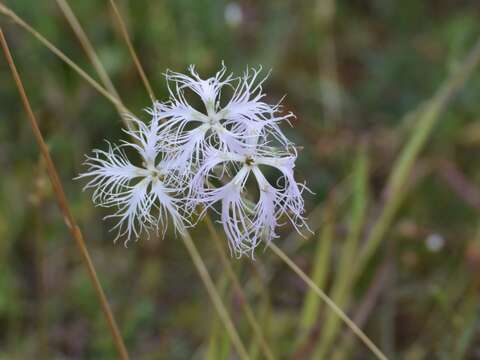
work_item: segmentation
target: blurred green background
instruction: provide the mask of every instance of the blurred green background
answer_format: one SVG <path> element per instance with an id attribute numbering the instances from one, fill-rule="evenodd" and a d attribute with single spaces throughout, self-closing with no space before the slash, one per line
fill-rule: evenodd
<path id="1" fill-rule="evenodd" d="M 273 103 L 285 95 L 284 108 L 298 115 L 287 134 L 302 148 L 297 165 L 297 179 L 306 181 L 315 194 L 304 196 L 314 236 L 304 240 L 285 225 L 276 244 L 338 302 L 389 357 L 401 359 L 480 359 L 479 271 L 480 267 L 480 121 L 480 72 L 475 70 L 440 114 L 397 195 L 385 190 L 405 144 L 418 134 L 419 112 L 457 69 L 480 36 L 480 3 L 476 0 L 356 0 L 346 1 L 324 0 L 217 1 L 211 0 L 123 0 L 117 2 L 158 99 L 166 100 L 167 90 L 163 74 L 168 69 L 183 72 L 193 63 L 204 77 L 215 74 L 222 60 L 235 73 L 260 64 L 273 71 L 264 88 Z M 133 359 L 237 359 L 181 241 L 170 234 L 163 240 L 154 237 L 124 246 L 121 241 L 113 245 L 108 223 L 101 220 L 109 212 L 93 207 L 89 192 L 81 192 L 84 182 L 71 180 L 82 171 L 83 155 L 104 144 L 103 138 L 118 142 L 123 137 L 120 118 L 114 107 L 38 41 L 2 14 L 0 20 L 76 217 L 83 231 L 96 267 Z M 0 106 L 0 359 L 116 359 L 111 338 L 79 255 L 58 211 L 45 169 L 5 61 L 1 59 Z M 270 252 L 259 250 L 256 259 L 231 260 L 276 359 L 370 359 L 374 356 L 341 324 L 332 319 L 332 313 L 310 293 L 304 283 Z M 140 115 L 150 102 L 127 50 L 108 0 L 69 1 L 127 107 Z M 96 78 L 95 71 L 55 0 L 13 0 L 3 2 Z M 192 235 L 253 358 L 263 358 L 203 224 L 198 225 Z M 402 196 L 388 220 L 373 258 L 357 274 L 355 266 L 359 250 L 394 197 Z"/>

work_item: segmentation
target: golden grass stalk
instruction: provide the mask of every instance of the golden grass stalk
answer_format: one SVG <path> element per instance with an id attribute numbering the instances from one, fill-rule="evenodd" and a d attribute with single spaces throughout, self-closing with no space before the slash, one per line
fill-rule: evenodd
<path id="1" fill-rule="evenodd" d="M 230 353 L 231 345 L 230 337 L 225 333 L 223 325 L 219 319 L 215 319 L 211 324 L 211 328 L 209 336 L 208 343 L 204 356 L 204 360 L 209 360 L 226 359 Z M 219 276 L 215 286 L 221 297 L 227 301 L 231 301 L 229 282 L 226 274 L 222 272 Z"/>
<path id="2" fill-rule="evenodd" d="M 465 59 L 445 81 L 432 98 L 427 101 L 416 110 L 407 114 L 407 118 L 414 126 L 404 148 L 393 165 L 393 169 L 387 183 L 388 199 L 380 215 L 374 224 L 359 255 L 359 258 L 352 273 L 351 284 L 363 273 L 371 258 L 382 242 L 406 196 L 408 180 L 415 162 L 426 143 L 441 115 L 454 96 L 463 86 L 473 71 L 480 64 L 480 41 L 479 39 L 467 55 Z M 344 348 L 349 349 L 353 341 L 349 337 Z M 348 350 L 344 350 L 337 358 L 342 359 Z"/>
<path id="3" fill-rule="evenodd" d="M 244 345 L 243 344 L 225 307 L 219 294 L 200 255 L 189 233 L 185 231 L 181 237 L 203 282 L 212 302 L 228 333 L 241 359 L 249 359 L 249 356 Z"/>
<path id="4" fill-rule="evenodd" d="M 339 261 L 337 273 L 332 285 L 331 296 L 332 300 L 339 306 L 346 307 L 348 298 L 354 277 L 351 270 L 352 266 L 355 262 L 359 242 L 366 216 L 368 187 L 368 161 L 366 149 L 362 146 L 356 159 L 352 180 L 353 196 L 350 214 L 350 221 L 348 234 L 342 249 Z M 322 335 L 315 349 L 314 358 L 325 358 L 340 328 L 339 318 L 330 313 L 326 315 L 323 324 Z"/>
<path id="5" fill-rule="evenodd" d="M 116 18 L 120 27 L 121 32 L 124 40 L 128 48 L 130 54 L 137 70 L 142 81 L 152 101 L 156 99 L 152 88 L 139 59 L 136 52 L 131 40 L 127 29 L 124 21 L 116 5 L 114 0 L 110 0 L 110 3 L 113 9 Z"/>
<path id="6" fill-rule="evenodd" d="M 382 352 L 368 337 L 325 293 L 279 248 L 272 242 L 269 244 L 269 248 L 287 264 L 311 289 L 317 293 L 317 294 L 326 304 L 353 332 L 372 352 L 378 359 L 387 360 L 387 357 Z"/>
<path id="7" fill-rule="evenodd" d="M 56 0 L 57 3 L 80 42 L 88 57 L 105 87 L 108 91 L 110 93 L 118 99 L 121 98 L 120 97 L 114 85 L 100 60 L 86 34 L 77 18 L 66 0 Z"/>
<path id="8" fill-rule="evenodd" d="M 129 359 L 128 353 L 121 336 L 119 330 L 105 294 L 99 280 L 94 266 L 90 256 L 81 231 L 77 224 L 71 212 L 57 171 L 37 122 L 19 74 L 17 70 L 2 30 L 0 28 L 0 42 L 6 59 L 17 87 L 31 126 L 42 156 L 45 160 L 47 170 L 60 210 L 64 216 L 64 220 L 76 243 L 84 264 L 86 268 L 105 317 L 116 347 L 118 354 L 121 359 Z"/>
<path id="9" fill-rule="evenodd" d="M 326 206 L 325 214 L 331 219 L 326 223 L 315 237 L 316 245 L 315 255 L 313 257 L 313 267 L 311 273 L 311 279 L 319 288 L 323 288 L 327 282 L 331 259 L 331 251 L 334 235 L 334 225 L 335 203 L 331 199 Z M 309 336 L 317 321 L 320 308 L 320 301 L 321 301 L 314 290 L 310 288 L 304 297 L 302 309 L 299 324 L 299 336 L 297 340 L 299 344 L 303 343 Z"/>
<path id="10" fill-rule="evenodd" d="M 68 0 L 56 0 L 57 3 L 71 27 L 98 75 L 106 90 L 113 98 L 118 100 L 119 103 L 113 102 L 123 122 L 128 129 L 132 128 L 133 124 L 124 116 L 126 109 L 112 81 L 95 51 L 93 46 L 67 1 Z"/>
<path id="11" fill-rule="evenodd" d="M 233 288 L 238 296 L 243 310 L 259 342 L 261 348 L 266 358 L 272 360 L 275 358 L 271 349 L 267 342 L 260 326 L 256 319 L 252 309 L 249 304 L 238 278 L 233 269 L 230 261 L 225 251 L 224 244 L 218 234 L 210 217 L 207 215 L 205 218 L 205 222 L 210 233 L 214 241 L 217 252 L 220 256 L 220 259 L 229 279 L 233 283 Z"/>
<path id="12" fill-rule="evenodd" d="M 37 31 L 22 19 L 14 12 L 9 8 L 0 2 L 0 12 L 9 18 L 15 23 L 24 29 L 36 38 L 48 49 L 69 66 L 88 83 L 123 113 L 129 113 L 128 109 L 123 104 L 117 97 L 112 95 L 103 87 L 82 69 L 72 60 Z M 126 122 L 126 126 L 128 127 L 128 122 Z"/>

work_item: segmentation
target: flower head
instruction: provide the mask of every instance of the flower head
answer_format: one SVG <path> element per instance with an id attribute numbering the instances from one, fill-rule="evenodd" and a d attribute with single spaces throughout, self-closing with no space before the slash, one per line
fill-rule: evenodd
<path id="1" fill-rule="evenodd" d="M 294 181 L 294 168 L 297 155 L 293 148 L 290 152 L 257 145 L 246 148 L 242 153 L 222 151 L 210 147 L 205 155 L 205 160 L 194 177 L 190 184 L 196 203 L 201 203 L 207 208 L 212 208 L 217 202 L 221 204 L 220 217 L 232 252 L 239 256 L 246 253 L 253 255 L 254 250 L 263 240 L 267 243 L 278 237 L 276 230 L 283 216 L 289 218 L 297 230 L 303 227 L 307 227 L 303 216 L 304 210 L 304 202 L 302 196 L 305 185 Z M 246 185 L 249 177 L 253 177 L 256 188 L 257 198 L 247 195 L 248 189 Z M 229 169 L 229 179 L 218 187 L 213 187 L 211 182 L 221 182 L 226 176 L 218 172 L 218 168 L 223 169 Z M 264 173 L 269 170 L 275 170 L 280 174 L 274 181 L 269 181 Z"/>
<path id="2" fill-rule="evenodd" d="M 93 201 L 99 206 L 118 209 L 115 213 L 106 217 L 118 219 L 113 229 L 118 229 L 117 239 L 122 236 L 126 236 L 126 242 L 133 238 L 137 239 L 143 231 L 162 228 L 163 234 L 167 227 L 168 214 L 172 220 L 176 230 L 184 232 L 183 218 L 180 213 L 179 200 L 174 196 L 183 188 L 171 172 L 169 164 L 162 156 L 162 144 L 158 133 L 159 119 L 156 115 L 148 125 L 130 115 L 128 120 L 136 126 L 136 130 L 124 130 L 130 137 L 130 141 L 124 141 L 119 145 L 108 144 L 108 150 L 93 150 L 93 156 L 87 156 L 86 164 L 90 170 L 82 174 L 78 178 L 91 178 L 84 189 L 91 188 L 95 189 L 92 196 Z M 141 158 L 141 166 L 134 165 L 129 159 L 125 151 L 132 148 Z"/>
<path id="3" fill-rule="evenodd" d="M 246 253 L 252 254 L 257 245 L 263 241 L 268 242 L 277 237 L 277 229 L 283 218 L 289 218 L 297 229 L 305 225 L 303 216 L 304 208 L 302 193 L 305 187 L 294 180 L 294 165 L 297 154 L 293 145 L 284 134 L 279 126 L 294 117 L 291 113 L 282 114 L 280 104 L 270 104 L 266 102 L 262 86 L 267 77 L 260 77 L 261 69 L 247 69 L 243 76 L 235 77 L 223 66 L 212 78 L 202 79 L 192 66 L 188 75 L 168 71 L 166 75 L 169 86 L 170 100 L 166 103 L 156 103 L 155 109 L 165 121 L 158 129 L 167 148 L 171 148 L 170 159 L 181 180 L 188 184 L 188 196 L 185 207 L 191 212 L 203 204 L 203 212 L 220 204 L 220 221 L 223 225 L 232 252 L 238 255 Z M 246 183 L 249 178 L 255 179 L 257 198 L 248 195 Z M 275 169 L 279 178 L 269 181 L 263 171 L 268 168 Z M 197 109 L 189 101 L 192 95 L 197 96 L 203 106 Z"/>
<path id="4" fill-rule="evenodd" d="M 262 85 L 266 78 L 258 80 L 261 69 L 248 69 L 241 78 L 228 74 L 224 65 L 213 77 L 206 79 L 200 77 L 193 66 L 190 66 L 190 76 L 173 72 L 167 72 L 166 77 L 169 85 L 170 99 L 167 103 L 156 102 L 155 109 L 166 120 L 160 127 L 160 132 L 165 144 L 173 150 L 174 154 L 173 160 L 182 174 L 187 176 L 191 174 L 191 169 L 199 166 L 203 160 L 206 148 L 212 146 L 222 151 L 234 151 L 239 152 L 250 144 L 248 139 L 272 135 L 284 145 L 290 144 L 277 124 L 294 116 L 290 113 L 286 114 L 280 114 L 280 104 L 270 105 L 263 101 L 264 95 Z M 187 95 L 189 91 L 198 96 L 202 103 L 203 109 L 198 110 L 188 102 Z M 222 94 L 229 90 L 231 95 L 222 100 Z"/>
<path id="5" fill-rule="evenodd" d="M 191 65 L 189 75 L 168 71 L 166 75 L 170 96 L 169 102 L 155 102 L 152 109 L 147 110 L 153 119 L 147 124 L 130 117 L 137 129 L 126 131 L 132 141 L 124 141 L 119 145 L 109 145 L 108 150 L 95 150 L 93 156 L 86 157 L 89 171 L 79 176 L 91 178 L 85 188 L 94 188 L 93 201 L 101 206 L 117 208 L 116 212 L 109 216 L 117 219 L 118 237 L 124 235 L 128 240 L 150 229 L 165 229 L 167 217 L 172 219 L 176 229 L 183 233 L 185 224 L 191 225 L 185 215 L 201 207 L 201 215 L 211 208 L 218 212 L 232 252 L 238 256 L 252 254 L 261 241 L 268 243 L 278 237 L 277 228 L 288 218 L 299 232 L 305 226 L 303 193 L 305 185 L 295 180 L 294 171 L 297 152 L 294 145 L 282 132 L 280 125 L 294 117 L 291 113 L 282 114 L 280 103 L 270 104 L 266 102 L 262 86 L 267 77 L 260 78 L 261 69 L 247 69 L 241 77 L 235 77 L 223 67 L 212 77 L 203 79 Z M 127 149 L 133 150 L 140 156 L 142 165 L 137 167 L 127 157 Z M 194 95 L 201 105 L 198 109 L 189 102 Z M 255 186 L 253 194 L 247 192 L 251 189 L 250 183 Z"/>

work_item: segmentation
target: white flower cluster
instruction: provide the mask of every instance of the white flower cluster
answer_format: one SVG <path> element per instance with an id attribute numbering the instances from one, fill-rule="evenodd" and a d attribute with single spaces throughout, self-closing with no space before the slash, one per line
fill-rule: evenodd
<path id="1" fill-rule="evenodd" d="M 272 105 L 265 103 L 262 85 L 266 78 L 259 78 L 261 69 L 248 69 L 241 78 L 228 74 L 224 65 L 214 77 L 202 79 L 191 65 L 189 75 L 172 72 L 166 74 L 170 97 L 167 103 L 156 102 L 147 111 L 152 118 L 148 124 L 130 116 L 136 130 L 125 130 L 132 139 L 117 145 L 109 145 L 108 151 L 95 150 L 93 156 L 87 156 L 89 171 L 79 176 L 91 178 L 85 188 L 94 188 L 93 201 L 102 207 L 116 207 L 116 212 L 109 216 L 117 218 L 118 237 L 125 236 L 127 241 L 153 229 L 165 231 L 169 214 L 177 231 L 184 232 L 186 226 L 191 226 L 192 213 L 199 211 L 201 217 L 209 208 L 218 212 L 232 252 L 236 255 L 252 254 L 261 241 L 269 242 L 278 236 L 276 230 L 282 219 L 290 219 L 298 231 L 305 226 L 302 192 L 307 187 L 295 181 L 294 170 L 297 153 L 294 146 L 283 134 L 279 125 L 293 117 L 291 113 L 281 115 L 279 104 Z M 125 151 L 136 151 L 142 159 L 142 167 L 132 165 Z M 246 183 L 255 183 L 255 189 L 249 195 Z M 274 175 L 274 181 L 269 180 Z"/>

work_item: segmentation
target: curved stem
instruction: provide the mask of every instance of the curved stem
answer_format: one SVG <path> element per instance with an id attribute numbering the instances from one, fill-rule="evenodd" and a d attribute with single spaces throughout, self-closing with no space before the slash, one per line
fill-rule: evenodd
<path id="1" fill-rule="evenodd" d="M 215 247 L 219 255 L 223 266 L 227 273 L 227 275 L 230 279 L 236 292 L 240 299 L 240 303 L 251 326 L 259 342 L 266 359 L 273 360 L 275 357 L 267 342 L 260 326 L 255 318 L 255 316 L 238 279 L 225 252 L 223 244 L 217 232 L 211 219 L 207 214 L 205 218 L 206 225 L 215 244 Z"/>
<path id="2" fill-rule="evenodd" d="M 43 36 L 23 20 L 15 13 L 10 9 L 0 2 L 0 12 L 11 19 L 11 20 L 31 34 L 53 53 L 69 66 L 76 72 L 103 96 L 123 112 L 129 112 L 120 100 L 115 96 L 113 96 L 103 87 L 89 75 L 67 56 Z"/>
<path id="3" fill-rule="evenodd" d="M 270 242 L 269 246 L 275 254 L 282 259 L 310 288 L 317 293 L 317 294 L 327 305 L 362 341 L 376 356 L 379 360 L 387 360 L 387 357 L 382 352 L 368 337 L 335 303 L 300 269 L 283 251 L 274 244 Z"/>
<path id="4" fill-rule="evenodd" d="M 45 160 L 48 173 L 59 207 L 64 217 L 65 222 L 76 243 L 84 264 L 86 268 L 112 335 L 119 357 L 123 360 L 129 359 L 128 353 L 122 338 L 109 304 L 98 277 L 80 229 L 76 223 L 70 209 L 57 171 L 38 125 L 37 121 L 30 104 L 22 82 L 11 55 L 8 45 L 1 29 L 0 30 L 0 42 L 21 98 L 41 153 Z"/>
<path id="5" fill-rule="evenodd" d="M 186 230 L 182 236 L 183 241 L 202 280 L 215 308 L 223 323 L 241 359 L 249 359 L 249 356 L 224 305 L 220 296 L 199 253 L 194 243 Z"/>
<path id="6" fill-rule="evenodd" d="M 136 52 L 129 35 L 128 31 L 121 15 L 116 5 L 114 0 L 110 0 L 111 5 L 119 24 L 122 35 L 127 46 L 130 54 L 141 79 L 152 101 L 155 101 L 155 96 L 152 88 L 139 59 Z"/>

